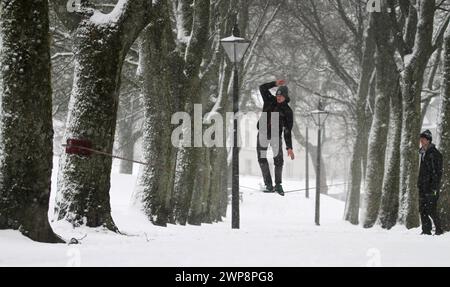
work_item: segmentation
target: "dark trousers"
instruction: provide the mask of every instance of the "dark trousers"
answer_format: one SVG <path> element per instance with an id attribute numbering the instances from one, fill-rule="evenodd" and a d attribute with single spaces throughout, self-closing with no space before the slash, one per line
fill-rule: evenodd
<path id="1" fill-rule="evenodd" d="M 422 229 L 424 233 L 431 233 L 432 228 L 432 224 L 431 219 L 435 226 L 437 232 L 442 232 L 441 224 L 438 212 L 437 211 L 437 207 L 439 195 L 435 195 L 431 193 L 427 193 L 419 192 L 419 209 L 422 225 Z"/>
<path id="2" fill-rule="evenodd" d="M 269 145 L 271 146 L 274 155 L 275 177 L 275 184 L 282 184 L 282 172 L 284 163 L 283 154 L 283 146 L 281 137 L 278 138 L 278 141 L 274 141 L 269 138 L 268 139 L 264 136 L 260 137 L 260 133 L 258 133 L 257 146 L 257 150 L 258 162 L 260 166 L 264 180 L 266 186 L 273 186 L 269 165 L 267 158 L 267 153 Z"/>

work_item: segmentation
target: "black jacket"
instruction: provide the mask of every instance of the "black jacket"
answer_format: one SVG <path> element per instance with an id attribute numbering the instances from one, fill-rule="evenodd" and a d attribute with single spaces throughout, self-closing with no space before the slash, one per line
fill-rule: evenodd
<path id="1" fill-rule="evenodd" d="M 264 84 L 260 86 L 260 92 L 264 102 L 263 111 L 267 113 L 267 126 L 268 136 L 270 137 L 271 133 L 271 129 L 270 125 L 271 121 L 271 112 L 279 112 L 279 122 L 280 126 L 279 133 L 280 138 L 283 132 L 287 150 L 288 149 L 292 149 L 292 139 L 293 117 L 293 112 L 288 104 L 290 101 L 289 97 L 286 97 L 286 101 L 284 103 L 280 104 L 277 103 L 276 98 L 269 90 L 276 87 L 276 82 L 269 82 L 271 83 Z M 261 117 L 258 123 L 257 127 L 259 130 L 259 122 L 261 121 Z"/>
<path id="2" fill-rule="evenodd" d="M 426 151 L 422 149 L 419 152 L 421 157 L 420 162 L 420 169 L 418 183 L 419 192 L 422 194 L 429 194 L 435 192 L 439 192 L 441 182 L 442 172 L 442 156 L 433 143 Z"/>

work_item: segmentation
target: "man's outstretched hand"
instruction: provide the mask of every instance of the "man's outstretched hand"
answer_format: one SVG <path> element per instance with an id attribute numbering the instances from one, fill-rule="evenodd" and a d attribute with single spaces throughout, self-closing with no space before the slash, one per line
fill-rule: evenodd
<path id="1" fill-rule="evenodd" d="M 278 80 L 277 79 L 276 84 L 278 87 L 283 86 L 285 86 L 286 82 L 285 80 Z"/>
<path id="2" fill-rule="evenodd" d="M 288 155 L 291 159 L 292 160 L 296 159 L 295 158 L 295 157 L 294 153 L 292 149 L 288 149 Z"/>

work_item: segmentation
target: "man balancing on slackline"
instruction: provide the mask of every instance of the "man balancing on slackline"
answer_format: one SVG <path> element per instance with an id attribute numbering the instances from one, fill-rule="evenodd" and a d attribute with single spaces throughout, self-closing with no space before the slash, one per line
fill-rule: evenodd
<path id="1" fill-rule="evenodd" d="M 270 193 L 276 192 L 284 197 L 284 191 L 282 187 L 282 172 L 284 163 L 283 154 L 282 134 L 284 134 L 284 138 L 286 145 L 288 155 L 293 161 L 295 157 L 292 146 L 292 137 L 291 133 L 293 126 L 293 112 L 289 105 L 290 99 L 288 93 L 288 88 L 284 79 L 260 85 L 260 92 L 264 102 L 262 115 L 258 122 L 258 126 L 257 153 L 259 165 L 260 165 L 266 188 L 263 192 Z M 273 151 L 275 170 L 275 188 L 274 188 L 267 158 L 267 152 L 269 144 Z M 278 87 L 275 97 L 269 90 L 276 87 Z M 278 118 L 278 127 L 275 123 Z"/>

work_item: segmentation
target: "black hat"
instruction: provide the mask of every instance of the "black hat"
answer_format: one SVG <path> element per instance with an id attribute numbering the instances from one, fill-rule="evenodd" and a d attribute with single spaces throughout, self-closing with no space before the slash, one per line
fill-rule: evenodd
<path id="1" fill-rule="evenodd" d="M 432 134 L 430 130 L 427 130 L 425 131 L 420 134 L 420 138 L 425 138 L 431 142 L 432 142 Z"/>
<path id="2" fill-rule="evenodd" d="M 287 86 L 280 86 L 277 91 L 276 94 L 276 96 L 280 96 L 281 95 L 285 97 L 287 102 L 290 100 L 289 95 L 289 90 Z"/>

